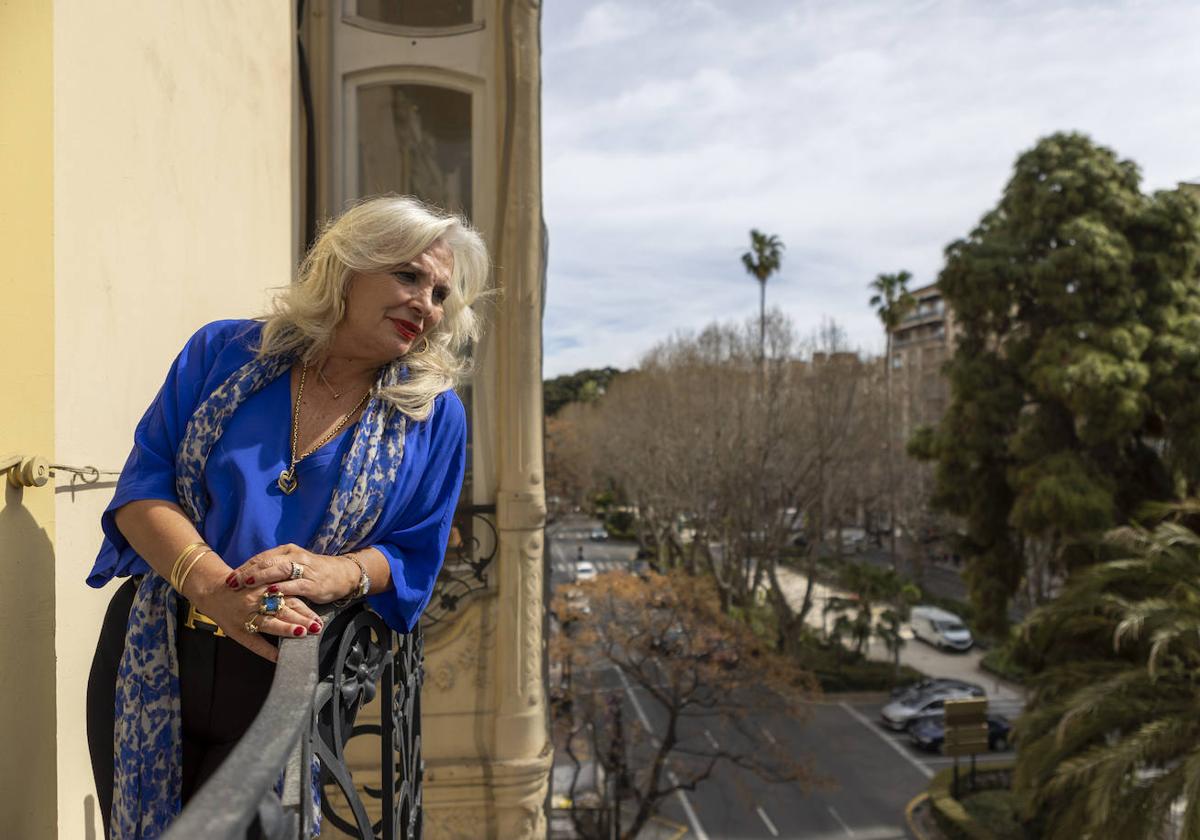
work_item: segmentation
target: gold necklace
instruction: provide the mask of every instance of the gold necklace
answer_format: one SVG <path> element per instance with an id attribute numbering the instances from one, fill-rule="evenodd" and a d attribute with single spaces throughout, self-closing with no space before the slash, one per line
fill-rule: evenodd
<path id="1" fill-rule="evenodd" d="M 283 493 L 289 495 L 298 488 L 298 479 L 295 474 L 296 464 L 319 449 L 326 443 L 345 425 L 349 418 L 363 406 L 371 394 L 370 388 L 352 409 L 341 417 L 333 429 L 305 452 L 297 457 L 298 433 L 301 402 L 308 364 L 304 361 L 302 368 L 292 420 L 292 430 L 290 456 L 290 466 L 280 473 L 277 484 Z"/>
<path id="2" fill-rule="evenodd" d="M 324 363 L 318 368 L 317 373 L 322 382 L 329 391 L 335 400 L 340 400 L 342 393 L 337 392 L 323 373 Z"/>

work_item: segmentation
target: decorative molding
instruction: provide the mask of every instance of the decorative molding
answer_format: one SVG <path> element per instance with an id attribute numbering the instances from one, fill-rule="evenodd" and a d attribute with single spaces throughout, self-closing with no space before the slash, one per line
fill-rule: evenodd
<path id="1" fill-rule="evenodd" d="M 472 684 L 475 688 L 485 688 L 488 681 L 487 676 L 489 669 L 485 667 L 484 657 L 490 654 L 494 646 L 495 623 L 490 610 L 480 607 L 472 609 L 454 624 L 460 629 L 449 642 L 438 646 L 437 652 L 429 651 L 427 655 L 429 678 L 425 685 L 425 689 L 447 694 L 452 691 L 460 674 L 473 675 Z"/>
<path id="2" fill-rule="evenodd" d="M 526 538 L 521 553 L 521 570 L 523 587 L 522 600 L 523 617 L 520 648 L 522 693 L 529 705 L 537 705 L 542 699 L 542 621 L 544 608 L 542 578 L 542 536 L 540 531 Z"/>
<path id="3" fill-rule="evenodd" d="M 486 812 L 481 809 L 451 809 L 443 810 L 426 808 L 423 823 L 423 835 L 426 840 L 479 840 L 488 836 Z"/>

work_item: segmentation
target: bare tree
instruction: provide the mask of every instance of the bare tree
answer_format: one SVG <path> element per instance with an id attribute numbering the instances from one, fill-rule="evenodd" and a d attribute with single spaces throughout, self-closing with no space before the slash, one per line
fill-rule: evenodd
<path id="1" fill-rule="evenodd" d="M 622 838 L 635 838 L 667 797 L 680 790 L 696 790 L 722 762 L 735 765 L 773 782 L 798 782 L 802 788 L 816 781 L 808 758 L 799 759 L 783 744 L 766 740 L 754 716 L 768 713 L 802 720 L 816 688 L 812 678 L 789 660 L 772 654 L 741 624 L 720 613 L 708 580 L 678 572 L 668 575 L 610 573 L 578 588 L 588 600 L 558 596 L 552 606 L 564 630 L 552 640 L 552 656 L 565 663 L 572 676 L 569 708 L 560 715 L 559 728 L 580 780 L 585 756 L 602 768 L 615 806 L 628 801 L 633 816 L 619 824 Z M 644 701 L 646 716 L 624 713 L 623 699 L 634 689 Z M 612 828 L 612 823 L 599 826 L 578 812 L 572 818 L 583 835 Z"/>
<path id="2" fill-rule="evenodd" d="M 878 366 L 850 351 L 841 328 L 829 320 L 806 341 L 797 340 L 790 322 L 775 310 L 761 323 L 713 325 L 697 334 L 679 334 L 649 351 L 636 371 L 617 377 L 598 401 L 580 409 L 578 440 L 593 468 L 593 480 L 616 488 L 637 507 L 643 542 L 655 546 L 660 568 L 680 567 L 711 576 L 722 609 L 728 613 L 756 610 L 764 597 L 775 614 L 780 650 L 797 641 L 810 610 L 818 563 L 826 552 L 825 533 L 862 520 L 865 510 L 873 509 L 885 485 L 882 440 L 885 391 Z M 786 597 L 777 575 L 778 563 L 795 561 L 799 543 L 807 549 L 800 561 L 810 580 L 799 609 Z"/>

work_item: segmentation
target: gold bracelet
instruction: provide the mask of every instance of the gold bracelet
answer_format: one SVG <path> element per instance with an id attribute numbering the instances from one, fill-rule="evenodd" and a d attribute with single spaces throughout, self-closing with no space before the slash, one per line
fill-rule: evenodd
<path id="1" fill-rule="evenodd" d="M 196 557 L 196 553 L 205 550 L 208 546 L 201 544 L 192 549 L 170 572 L 170 586 L 174 587 L 177 593 L 181 590 L 180 581 L 180 573 L 184 568 L 188 559 Z"/>
<path id="2" fill-rule="evenodd" d="M 175 585 L 178 573 L 186 559 L 192 552 L 199 548 L 207 548 L 207 544 L 202 541 L 192 543 L 185 547 L 177 557 L 173 564 L 169 579 L 172 585 L 178 590 L 179 587 Z"/>
<path id="3" fill-rule="evenodd" d="M 333 602 L 335 607 L 340 607 L 345 606 L 357 598 L 365 597 L 369 593 L 370 579 L 364 565 L 357 557 L 357 552 L 353 552 L 343 555 L 354 562 L 360 571 L 359 580 L 354 590 L 346 596 Z"/>
<path id="4" fill-rule="evenodd" d="M 208 554 L 213 552 L 211 548 L 206 548 L 194 557 L 180 576 L 178 585 L 175 590 L 183 595 L 183 588 L 186 578 L 202 558 Z"/>

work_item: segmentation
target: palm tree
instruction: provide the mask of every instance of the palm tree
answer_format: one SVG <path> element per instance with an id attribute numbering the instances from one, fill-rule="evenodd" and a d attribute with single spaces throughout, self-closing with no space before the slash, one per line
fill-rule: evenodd
<path id="1" fill-rule="evenodd" d="M 1047 840 L 1120 837 L 1124 840 L 1145 840 L 1166 836 L 1200 838 L 1200 574 L 1200 535 L 1177 520 L 1179 515 L 1200 513 L 1200 500 L 1176 506 L 1176 521 L 1164 521 L 1152 530 L 1132 526 L 1111 533 L 1106 542 L 1119 559 L 1100 563 L 1076 574 L 1060 597 L 1033 614 L 1023 629 L 1017 655 L 1036 672 L 1031 701 L 1016 730 L 1020 748 L 1013 785 L 1027 814 Z"/>
<path id="2" fill-rule="evenodd" d="M 756 278 L 760 285 L 760 361 L 765 360 L 765 293 L 767 281 L 772 274 L 778 271 L 781 265 L 781 257 L 784 246 L 777 235 L 766 235 L 753 228 L 750 232 L 751 250 L 743 254 L 741 259 L 747 272 Z"/>
<path id="3" fill-rule="evenodd" d="M 907 284 L 913 275 L 903 270 L 894 274 L 879 274 L 869 287 L 876 292 L 869 300 L 885 328 L 886 336 L 885 369 L 885 426 L 886 461 L 889 507 L 889 550 L 893 571 L 897 568 L 895 545 L 896 517 L 894 469 L 892 439 L 893 435 L 892 412 L 892 363 L 893 333 L 908 313 L 915 305 L 915 300 L 907 290 Z"/>

